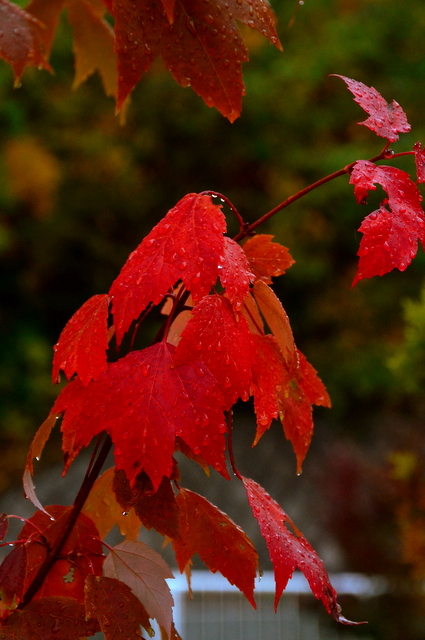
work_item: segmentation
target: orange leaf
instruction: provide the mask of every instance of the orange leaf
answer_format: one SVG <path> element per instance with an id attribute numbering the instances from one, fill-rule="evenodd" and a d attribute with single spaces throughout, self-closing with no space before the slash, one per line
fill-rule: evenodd
<path id="1" fill-rule="evenodd" d="M 82 510 L 94 523 L 98 530 L 100 539 L 104 539 L 116 523 L 122 535 L 131 540 L 137 540 L 138 534 L 141 524 L 133 509 L 129 509 L 127 516 L 123 513 L 123 509 L 116 499 L 112 488 L 115 470 L 115 467 L 111 467 L 100 476 L 96 481 Z"/>
<path id="2" fill-rule="evenodd" d="M 51 49 L 59 22 L 60 15 L 65 5 L 65 0 L 32 0 L 26 7 L 26 11 L 35 17 L 44 25 L 44 29 L 41 30 L 40 37 L 46 56 L 50 56 Z"/>
<path id="3" fill-rule="evenodd" d="M 25 466 L 25 470 L 29 470 L 32 475 L 34 474 L 33 463 L 33 459 L 39 460 L 45 445 L 50 436 L 51 431 L 56 424 L 59 416 L 52 412 L 41 425 L 37 431 L 32 441 L 29 449 Z"/>
<path id="4" fill-rule="evenodd" d="M 112 28 L 102 17 L 94 11 L 89 2 L 85 0 L 67 0 L 68 12 L 68 19 L 72 26 L 74 39 L 73 44 L 75 56 L 75 70 L 74 89 L 78 86 L 97 70 L 100 74 L 106 95 L 117 96 L 117 83 L 116 60 L 114 50 L 114 36 Z"/>
<path id="5" fill-rule="evenodd" d="M 213 573 L 218 571 L 241 590 L 255 609 L 256 607 L 253 594 L 254 588 L 254 582 L 258 565 L 258 556 L 252 543 L 243 531 L 225 514 L 200 495 L 186 489 L 181 489 L 177 497 L 180 510 L 180 523 L 181 537 L 172 541 L 180 571 L 183 572 L 190 559 L 197 553 Z"/>
<path id="6" fill-rule="evenodd" d="M 271 276 L 279 276 L 285 273 L 295 262 L 289 253 L 288 249 L 281 244 L 272 242 L 273 235 L 261 234 L 248 239 L 243 248 L 248 259 L 251 269 L 257 277 L 267 284 L 272 284 Z"/>
<path id="7" fill-rule="evenodd" d="M 278 343 L 284 357 L 289 363 L 293 363 L 295 354 L 295 345 L 291 327 L 289 321 L 289 319 L 281 303 L 270 287 L 260 280 L 255 283 L 253 290 L 255 299 L 270 329 L 274 335 Z"/>

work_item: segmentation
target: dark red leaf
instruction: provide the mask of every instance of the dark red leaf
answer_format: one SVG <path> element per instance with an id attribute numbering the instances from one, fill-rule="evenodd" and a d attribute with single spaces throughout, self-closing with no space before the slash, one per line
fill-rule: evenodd
<path id="1" fill-rule="evenodd" d="M 45 597 L 31 602 L 22 610 L 15 611 L 0 628 L 0 640 L 73 640 L 87 636 L 91 636 L 100 630 L 96 620 L 86 620 L 84 605 L 69 597 Z"/>
<path id="2" fill-rule="evenodd" d="M 86 515 L 80 514 L 72 530 L 61 551 L 61 555 L 53 565 L 34 599 L 50 596 L 61 596 L 73 598 L 81 602 L 84 602 L 84 579 L 90 573 L 101 574 L 103 559 L 101 542 L 98 538 L 98 532 L 92 521 Z M 55 519 L 54 521 L 44 512 L 38 511 L 21 530 L 18 539 L 26 542 L 16 546 L 3 562 L 0 568 L 0 586 L 7 594 L 14 593 L 18 602 L 22 600 L 23 595 L 33 580 L 49 549 L 54 545 L 63 528 L 72 508 L 54 505 L 46 508 Z"/>
<path id="3" fill-rule="evenodd" d="M 251 368 L 254 356 L 253 351 L 252 336 L 244 317 L 236 315 L 229 301 L 223 295 L 211 295 L 203 299 L 193 310 L 193 316 L 184 330 L 176 351 L 176 363 L 185 363 L 198 359 L 204 362 L 218 382 L 226 402 L 226 408 L 229 409 L 240 396 L 244 400 L 248 399 L 252 377 Z"/>
<path id="4" fill-rule="evenodd" d="M 393 100 L 390 104 L 386 102 L 379 92 L 373 87 L 369 87 L 358 81 L 336 74 L 331 74 L 342 79 L 346 84 L 348 88 L 354 96 L 354 100 L 369 114 L 369 118 L 359 124 L 366 126 L 378 135 L 387 139 L 391 142 L 395 142 L 399 138 L 398 133 L 405 133 L 409 131 L 411 127 L 403 110 L 399 104 Z"/>
<path id="5" fill-rule="evenodd" d="M 84 303 L 68 322 L 62 332 L 58 342 L 54 348 L 54 354 L 52 376 L 54 384 L 60 381 L 59 370 L 63 370 L 68 380 L 77 372 L 83 385 L 87 385 L 92 379 L 96 379 L 107 368 L 106 355 L 108 344 L 108 330 L 107 326 L 109 299 L 104 293 L 92 297 Z"/>
<path id="6" fill-rule="evenodd" d="M 360 258 L 357 272 L 352 287 L 361 279 L 385 274 L 395 268 L 404 271 L 416 254 L 418 238 L 424 245 L 425 237 L 425 215 L 421 206 L 421 196 L 416 186 L 405 172 L 397 168 L 389 166 L 378 166 L 368 161 L 361 160 L 356 163 L 351 174 L 350 183 L 354 185 L 354 193 L 359 204 L 365 201 L 369 190 L 375 190 L 379 183 L 388 194 L 388 200 L 383 201 L 379 210 L 372 213 L 364 219 L 359 229 L 364 235 L 361 241 L 358 254 Z"/>
<path id="7" fill-rule="evenodd" d="M 42 41 L 43 24 L 32 15 L 23 10 L 14 3 L 4 0 L 0 0 L 0 30 L 2 35 L 0 39 L 0 56 L 4 59 L 12 66 L 14 73 L 16 82 L 18 82 L 26 66 L 32 66 L 41 67 L 51 71 L 51 68 L 45 56 L 41 45 Z"/>
<path id="8" fill-rule="evenodd" d="M 135 483 L 137 475 L 143 470 L 147 473 L 157 491 L 164 475 L 170 478 L 173 468 L 173 455 L 176 435 L 181 437 L 196 454 L 200 453 L 205 460 L 224 476 L 228 478 L 224 457 L 226 428 L 223 414 L 224 402 L 215 379 L 202 362 L 192 362 L 178 367 L 174 361 L 175 347 L 161 342 L 141 351 L 135 351 L 109 366 L 106 372 L 85 388 L 77 378 L 60 393 L 51 413 L 66 412 L 62 421 L 63 449 L 67 458 L 66 470 L 83 446 L 87 446 L 93 437 L 104 430 L 110 434 L 114 443 L 116 464 L 119 469 L 124 469 L 131 483 Z"/>
<path id="9" fill-rule="evenodd" d="M 180 538 L 173 540 L 173 546 L 181 573 L 196 552 L 214 574 L 218 570 L 232 584 L 236 585 L 244 594 L 255 609 L 253 590 L 258 564 L 258 556 L 252 543 L 242 530 L 225 514 L 203 497 L 186 489 L 181 489 L 177 497 L 180 513 Z"/>
<path id="10" fill-rule="evenodd" d="M 251 479 L 243 478 L 243 482 L 247 493 L 249 503 L 254 516 L 258 522 L 262 536 L 265 540 L 274 569 L 276 586 L 275 603 L 276 610 L 281 596 L 297 566 L 305 576 L 315 597 L 322 601 L 328 613 L 338 621 L 344 624 L 361 624 L 348 621 L 341 614 L 337 599 L 337 594 L 330 583 L 328 575 L 322 562 L 308 542 L 292 524 L 287 515 L 281 508 L 261 486 Z M 286 522 L 296 530 L 296 535 L 290 532 L 286 525 Z"/>
<path id="11" fill-rule="evenodd" d="M 140 626 L 146 629 L 150 636 L 153 631 L 145 608 L 127 585 L 117 579 L 100 576 L 89 575 L 86 579 L 85 594 L 86 615 L 98 620 L 101 629 L 105 635 L 105 640 L 140 640 Z"/>
<path id="12" fill-rule="evenodd" d="M 181 279 L 192 294 L 194 300 L 198 300 L 209 292 L 218 277 L 218 266 L 224 250 L 223 234 L 226 229 L 225 219 L 219 205 L 213 204 L 210 197 L 190 193 L 184 197 L 154 228 L 130 256 L 110 289 L 110 294 L 113 298 L 113 310 L 117 344 L 121 343 L 124 334 L 131 324 L 150 303 L 158 304 L 177 280 Z"/>
<path id="13" fill-rule="evenodd" d="M 176 0 L 174 4 L 169 0 L 165 3 L 151 1 L 137 4 L 129 1 L 112 0 L 112 12 L 114 16 L 119 82 L 117 106 L 118 110 L 144 72 L 148 70 L 156 57 L 161 55 L 167 68 L 182 86 L 191 86 L 205 101 L 208 106 L 215 106 L 232 122 L 240 113 L 244 89 L 240 64 L 248 59 L 247 50 L 236 26 L 235 19 L 257 29 L 280 48 L 275 26 L 275 18 L 269 4 L 264 0 L 236 0 L 212 2 L 208 0 L 200 3 L 196 0 Z"/>
<path id="14" fill-rule="evenodd" d="M 144 526 L 149 530 L 153 528 L 161 534 L 170 538 L 179 538 L 179 507 L 177 502 L 169 479 L 164 477 L 157 491 L 151 496 L 151 487 L 148 494 L 146 490 L 146 484 L 142 485 L 140 481 L 142 474 L 137 478 L 135 486 L 131 488 L 126 475 L 124 471 L 116 470 L 113 485 L 114 492 L 119 503 L 126 512 L 133 508 Z"/>
<path id="15" fill-rule="evenodd" d="M 422 143 L 418 142 L 414 144 L 413 150 L 415 154 L 415 160 L 417 176 L 417 183 L 425 183 L 425 145 L 422 149 L 420 144 Z"/>

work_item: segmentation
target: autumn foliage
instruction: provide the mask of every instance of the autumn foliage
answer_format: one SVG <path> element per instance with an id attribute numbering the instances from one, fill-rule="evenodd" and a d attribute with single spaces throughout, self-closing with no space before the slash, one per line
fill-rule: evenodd
<path id="1" fill-rule="evenodd" d="M 388 141 L 376 158 L 354 162 L 291 197 L 250 225 L 224 196 L 210 192 L 186 194 L 135 248 L 107 292 L 92 296 L 69 320 L 54 348 L 52 381 L 68 380 L 30 446 L 24 474 L 24 489 L 38 510 L 25 524 L 0 568 L 1 614 L 0 639 L 34 638 L 34 629 L 46 639 L 71 640 L 103 631 L 107 639 L 135 638 L 152 633 L 151 620 L 157 620 L 164 638 L 179 638 L 172 616 L 173 599 L 167 581 L 173 574 L 161 556 L 137 539 L 140 528 L 154 529 L 172 543 L 179 571 L 190 574 L 191 559 L 197 554 L 212 572 L 220 572 L 256 607 L 254 590 L 259 556 L 246 534 L 224 513 L 200 495 L 184 487 L 175 455 L 179 451 L 209 472 L 210 468 L 230 480 L 229 470 L 244 484 L 248 504 L 264 538 L 276 576 L 275 608 L 295 569 L 300 569 L 329 614 L 343 624 L 353 624 L 342 616 L 335 592 L 320 558 L 284 511 L 255 480 L 243 477 L 237 467 L 232 445 L 232 409 L 237 401 L 252 398 L 257 424 L 254 446 L 277 419 L 294 451 L 299 474 L 313 435 L 312 406 L 330 407 L 330 399 L 314 368 L 297 348 L 287 314 L 270 285 L 295 263 L 287 248 L 254 230 L 302 195 L 338 176 L 348 175 L 358 203 L 365 204 L 369 192 L 380 186 L 386 192 L 379 208 L 362 220 L 358 270 L 352 283 L 397 269 L 403 272 L 416 254 L 418 241 L 425 242 L 425 221 L 418 184 L 425 181 L 425 154 L 419 142 L 413 150 L 396 155 L 388 146 L 411 128 L 400 105 L 389 103 L 373 88 L 340 76 L 369 117 L 361 123 Z M 0 53 L 12 66 L 17 80 L 29 64 L 49 68 L 48 58 L 61 10 L 66 9 L 73 28 L 77 84 L 98 68 L 108 91 L 116 96 L 118 110 L 155 57 L 160 56 L 179 83 L 190 86 L 231 120 L 239 115 L 243 91 L 240 63 L 248 58 L 235 19 L 258 29 L 279 47 L 272 11 L 264 0 L 205 3 L 189 0 L 165 0 L 136 5 L 125 0 L 32 0 L 25 11 L 7 1 L 1 0 L 2 37 Z M 97 440 L 90 464 L 73 506 L 40 505 L 32 485 L 33 464 L 40 456 L 54 426 L 61 423 L 64 475 L 83 448 Z M 151 345 L 137 349 L 137 337 L 156 306 L 161 310 L 163 323 Z M 417 169 L 417 184 L 403 171 L 376 162 L 413 154 Z M 235 215 L 241 227 L 236 237 L 228 237 L 225 211 Z M 112 549 L 103 539 L 116 524 L 124 539 Z M 99 475 L 112 446 L 116 465 Z M 6 538 L 9 515 L 0 517 L 0 539 Z M 113 16 L 114 30 L 104 15 Z"/>

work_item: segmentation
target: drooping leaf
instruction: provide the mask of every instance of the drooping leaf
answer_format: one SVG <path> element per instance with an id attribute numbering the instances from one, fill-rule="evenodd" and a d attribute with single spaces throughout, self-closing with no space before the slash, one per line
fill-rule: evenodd
<path id="1" fill-rule="evenodd" d="M 137 475 L 143 470 L 148 474 L 156 491 L 164 476 L 170 477 L 173 467 L 173 455 L 176 435 L 180 437 L 197 454 L 201 454 L 205 461 L 226 477 L 224 433 L 226 429 L 223 413 L 224 403 L 217 381 L 202 362 L 193 362 L 177 366 L 174 360 L 175 347 L 162 342 L 141 351 L 134 351 L 109 366 L 105 373 L 84 388 L 77 378 L 63 390 L 52 409 L 52 413 L 65 412 L 62 422 L 63 448 L 67 459 L 66 470 L 83 446 L 87 446 L 93 437 L 104 430 L 110 434 L 114 443 L 116 464 L 119 469 L 124 469 L 131 483 L 135 482 Z"/>
<path id="2" fill-rule="evenodd" d="M 264 335 L 264 323 L 257 304 L 252 294 L 250 292 L 245 298 L 243 307 L 241 312 L 247 321 L 251 333 L 259 335 Z"/>
<path id="3" fill-rule="evenodd" d="M 413 150 L 415 155 L 415 159 L 417 178 L 418 183 L 425 183 L 425 145 L 423 148 L 420 142 L 414 144 Z"/>
<path id="4" fill-rule="evenodd" d="M 32 476 L 29 469 L 25 468 L 23 475 L 23 484 L 24 494 L 26 498 L 30 500 L 35 507 L 45 513 L 48 517 L 52 517 L 43 506 L 39 500 L 35 492 L 35 486 L 32 480 Z"/>
<path id="5" fill-rule="evenodd" d="M 234 241 L 228 237 L 224 237 L 224 248 L 223 261 L 220 272 L 220 280 L 223 286 L 226 290 L 226 295 L 235 307 L 236 311 L 240 311 L 244 300 L 249 290 L 250 283 L 254 281 L 255 277 L 253 273 L 251 273 L 249 263 L 243 249 Z"/>
<path id="6" fill-rule="evenodd" d="M 9 0 L 0 0 L 0 30 L 2 35 L 0 39 L 0 57 L 7 61 L 12 67 L 15 77 L 15 81 L 17 84 L 26 66 L 33 66 L 40 67 L 52 71 L 43 51 L 42 44 L 42 35 L 43 27 L 42 23 L 29 13 L 25 11 Z"/>
<path id="7" fill-rule="evenodd" d="M 425 215 L 421 206 L 421 196 L 416 186 L 405 172 L 397 168 L 389 166 L 378 166 L 368 161 L 361 160 L 355 163 L 349 182 L 354 185 L 354 191 L 357 201 L 363 203 L 369 191 L 376 189 L 376 184 L 381 185 L 388 195 L 388 199 L 384 200 L 378 210 L 368 215 L 363 221 L 359 229 L 364 234 L 357 254 L 360 258 L 357 272 L 352 286 L 362 279 L 384 274 L 396 268 L 403 272 L 416 254 L 418 239 L 424 244 L 425 240 Z"/>
<path id="8" fill-rule="evenodd" d="M 408 123 L 406 115 L 400 105 L 394 100 L 389 104 L 374 87 L 369 87 L 358 81 L 336 74 L 331 74 L 342 79 L 346 84 L 348 88 L 354 96 L 354 101 L 360 105 L 369 115 L 369 118 L 359 124 L 363 125 L 373 131 L 378 135 L 387 139 L 391 142 L 395 142 L 399 138 L 398 134 L 410 131 L 410 124 Z"/>
<path id="9" fill-rule="evenodd" d="M 150 618 L 155 618 L 160 625 L 169 633 L 171 628 L 173 599 L 167 583 L 165 579 L 174 577 L 168 566 L 160 555 L 151 549 L 142 542 L 124 541 L 112 549 L 105 560 L 103 567 L 104 575 L 110 578 L 114 578 L 126 584 L 140 601 L 146 610 Z"/>
<path id="10" fill-rule="evenodd" d="M 60 556 L 53 565 L 34 599 L 51 596 L 73 597 L 80 602 L 84 602 L 84 579 L 90 573 L 101 574 L 103 560 L 102 547 L 97 530 L 92 521 L 85 514 L 80 514 L 70 534 L 62 548 Z M 45 512 L 37 511 L 24 526 L 17 539 L 27 542 L 16 546 L 5 559 L 0 567 L 0 588 L 4 587 L 8 593 L 15 588 L 16 600 L 20 601 L 37 573 L 49 549 L 54 545 L 69 517 L 72 507 L 52 505 L 46 508 L 55 520 L 53 521 Z"/>
<path id="11" fill-rule="evenodd" d="M 118 526 L 120 533 L 128 539 L 137 541 L 138 533 L 142 524 L 131 507 L 124 515 L 122 506 L 116 500 L 113 490 L 113 484 L 115 467 L 111 467 L 102 474 L 96 481 L 86 501 L 82 510 L 94 523 L 98 530 L 100 539 L 105 538 L 115 524 Z"/>
<path id="12" fill-rule="evenodd" d="M 0 628 L 0 640 L 73 640 L 87 636 L 91 636 L 100 630 L 96 620 L 92 619 L 86 620 L 84 605 L 69 597 L 45 597 L 29 603 L 24 609 L 13 612 Z"/>
<path id="13" fill-rule="evenodd" d="M 113 489 L 120 505 L 126 512 L 133 508 L 138 517 L 145 527 L 149 530 L 153 528 L 161 534 L 170 538 L 178 538 L 180 534 L 179 523 L 179 507 L 169 479 L 164 477 L 156 493 L 152 493 L 152 485 L 147 489 L 142 473 L 138 477 L 135 486 L 131 488 L 126 475 L 123 471 L 116 470 L 113 482 Z"/>
<path id="14" fill-rule="evenodd" d="M 281 303 L 270 287 L 260 280 L 255 283 L 253 290 L 254 297 L 263 316 L 276 339 L 279 346 L 284 357 L 291 367 L 294 363 L 295 351 L 295 345 L 291 327 L 289 321 L 289 319 Z"/>
<path id="15" fill-rule="evenodd" d="M 83 385 L 87 385 L 92 379 L 97 379 L 102 372 L 106 370 L 107 365 L 106 358 L 108 330 L 107 326 L 109 299 L 104 293 L 90 297 L 77 312 L 73 315 L 64 328 L 54 349 L 54 354 L 52 376 L 54 384 L 60 381 L 59 371 L 63 370 L 68 380 L 77 372 Z"/>
<path id="16" fill-rule="evenodd" d="M 68 18 L 73 30 L 73 48 L 75 56 L 75 70 L 74 89 L 78 86 L 97 70 L 100 74 L 106 95 L 117 97 L 117 80 L 116 59 L 114 51 L 114 37 L 113 30 L 103 17 L 95 12 L 90 3 L 85 0 L 67 0 Z"/>
<path id="17" fill-rule="evenodd" d="M 218 382 L 226 402 L 226 410 L 234 404 L 238 397 L 247 400 L 249 396 L 249 391 L 252 377 L 251 368 L 253 359 L 251 334 L 245 319 L 241 316 L 236 316 L 229 301 L 223 295 L 212 295 L 204 298 L 193 310 L 193 315 L 183 332 L 176 351 L 176 363 L 185 363 L 198 359 L 204 362 Z"/>
<path id="18" fill-rule="evenodd" d="M 105 640 L 140 640 L 140 626 L 146 629 L 150 636 L 153 632 L 146 610 L 138 598 L 134 595 L 129 586 L 116 579 L 100 576 L 89 575 L 86 579 L 85 594 L 86 615 L 98 620 L 101 629 L 105 635 Z"/>
<path id="19" fill-rule="evenodd" d="M 303 355 L 297 349 L 297 367 L 290 378 L 289 385 L 279 391 L 277 396 L 279 411 L 279 416 L 283 426 L 286 438 L 291 442 L 297 459 L 297 473 L 301 473 L 303 462 L 310 446 L 313 430 L 312 404 L 328 407 L 328 409 L 331 405 L 330 399 L 323 383 L 318 376 L 316 371 Z"/>
<path id="20" fill-rule="evenodd" d="M 279 414 L 279 404 L 278 399 L 281 394 L 287 394 L 290 379 L 278 344 L 275 337 L 271 335 L 254 335 L 253 339 L 256 347 L 256 360 L 253 367 L 253 380 L 251 392 L 254 397 L 254 405 L 257 421 L 257 429 L 254 444 L 257 444 L 262 435 L 270 426 L 273 419 L 277 419 Z"/>
<path id="21" fill-rule="evenodd" d="M 33 463 L 34 459 L 39 460 L 45 445 L 50 436 L 52 429 L 57 423 L 58 415 L 52 412 L 41 425 L 37 431 L 31 443 L 28 453 L 25 468 L 25 470 L 29 470 L 32 476 L 34 474 Z"/>
<path id="22" fill-rule="evenodd" d="M 232 122 L 237 118 L 241 110 L 241 101 L 244 91 L 240 64 L 248 59 L 247 51 L 235 23 L 235 19 L 256 28 L 280 48 L 280 44 L 276 33 L 274 14 L 266 0 L 235 0 L 214 2 L 210 1 L 200 3 L 195 0 L 176 0 L 174 4 L 168 0 L 167 5 L 152 1 L 136 5 L 128 0 L 111 0 L 111 11 L 114 17 L 119 81 L 117 105 L 118 109 L 142 76 L 150 67 L 154 59 L 160 55 L 175 79 L 183 86 L 191 86 L 204 100 L 208 106 L 214 106 Z"/>
<path id="23" fill-rule="evenodd" d="M 197 553 L 213 573 L 219 571 L 232 584 L 236 585 L 244 594 L 255 609 L 253 590 L 258 564 L 258 555 L 252 543 L 242 530 L 225 514 L 200 495 L 186 489 L 181 489 L 178 494 L 177 499 L 180 511 L 180 525 L 181 537 L 172 541 L 180 571 L 183 572 L 188 562 Z"/>
<path id="24" fill-rule="evenodd" d="M 219 262 L 223 254 L 224 248 L 223 234 L 226 229 L 225 219 L 219 205 L 213 204 L 209 196 L 193 194 L 188 194 L 158 223 L 130 256 L 110 289 L 110 294 L 113 299 L 113 310 L 117 344 L 121 343 L 123 336 L 131 324 L 150 303 L 158 304 L 174 284 L 181 279 L 196 301 L 207 294 L 217 279 Z"/>
<path id="25" fill-rule="evenodd" d="M 328 613 L 333 616 L 335 620 L 344 624 L 361 624 L 348 621 L 341 614 L 337 599 L 337 594 L 330 583 L 329 578 L 322 562 L 308 542 L 293 525 L 284 511 L 259 484 L 249 478 L 242 478 L 247 494 L 249 503 L 254 516 L 259 524 L 261 533 L 266 542 L 270 557 L 273 564 L 276 585 L 275 604 L 276 609 L 282 594 L 295 569 L 299 568 L 305 576 L 315 597 L 322 601 Z M 287 528 L 286 522 L 296 530 L 296 536 Z"/>
<path id="26" fill-rule="evenodd" d="M 260 234 L 248 239 L 242 247 L 248 259 L 251 269 L 255 275 L 268 285 L 272 283 L 271 278 L 284 274 L 295 262 L 287 248 L 280 244 L 272 241 L 274 235 Z"/>

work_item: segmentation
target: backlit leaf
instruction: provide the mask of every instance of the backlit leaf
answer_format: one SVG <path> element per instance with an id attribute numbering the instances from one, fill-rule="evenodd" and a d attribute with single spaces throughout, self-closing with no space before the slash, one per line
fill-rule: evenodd
<path id="1" fill-rule="evenodd" d="M 197 553 L 210 570 L 214 573 L 218 571 L 241 590 L 255 609 L 255 603 L 253 593 L 258 561 L 258 556 L 252 543 L 242 530 L 225 514 L 200 495 L 186 489 L 181 489 L 178 494 L 177 499 L 180 510 L 180 524 L 181 538 L 173 540 L 173 546 L 181 573 L 189 561 Z"/>
<path id="2" fill-rule="evenodd" d="M 286 522 L 294 528 L 287 515 L 281 508 L 261 486 L 251 479 L 243 478 L 243 482 L 247 493 L 249 503 L 254 516 L 258 522 L 262 536 L 265 540 L 274 569 L 276 586 L 275 603 L 276 610 L 281 596 L 295 569 L 299 568 L 305 576 L 315 597 L 322 601 L 328 613 L 338 621 L 344 624 L 361 624 L 348 621 L 341 615 L 336 593 L 331 584 L 323 563 L 305 538 L 297 530 L 295 535 L 287 529 Z"/>
<path id="3" fill-rule="evenodd" d="M 52 409 L 52 413 L 65 412 L 62 422 L 63 448 L 67 458 L 66 469 L 83 446 L 87 446 L 93 437 L 104 430 L 110 434 L 115 446 L 115 457 L 117 468 L 125 470 L 130 481 L 133 485 L 139 472 L 144 470 L 151 479 L 155 490 L 159 487 L 164 475 L 169 477 L 173 469 L 173 455 L 176 435 L 180 437 L 195 453 L 199 454 L 221 474 L 228 478 L 224 457 L 226 428 L 223 413 L 224 403 L 215 379 L 202 362 L 193 362 L 179 366 L 174 362 L 174 347 L 161 342 L 141 351 L 134 351 L 109 366 L 106 372 L 84 388 L 77 378 L 64 388 Z"/>
<path id="4" fill-rule="evenodd" d="M 117 96 L 117 81 L 116 60 L 114 50 L 114 36 L 112 28 L 104 19 L 93 10 L 89 2 L 85 0 L 67 0 L 68 18 L 73 30 L 73 46 L 75 57 L 75 71 L 74 88 L 78 86 L 97 70 L 100 74 L 106 95 Z"/>
<path id="5" fill-rule="evenodd" d="M 41 46 L 43 26 L 35 17 L 8 0 L 0 0 L 0 30 L 2 34 L 0 41 L 0 57 L 7 61 L 12 67 L 15 75 L 15 82 L 18 82 L 26 66 L 34 66 L 52 70 L 45 56 Z"/>
<path id="6" fill-rule="evenodd" d="M 31 0 L 25 9 L 29 13 L 39 20 L 44 26 L 44 28 L 40 30 L 40 35 L 39 39 L 43 46 L 46 56 L 50 56 L 50 54 L 55 35 L 59 22 L 60 15 L 65 5 L 65 0 Z"/>
<path id="7" fill-rule="evenodd" d="M 399 104 L 393 100 L 390 104 L 386 102 L 379 92 L 373 87 L 369 87 L 358 81 L 340 75 L 332 74 L 340 78 L 346 83 L 348 88 L 354 96 L 354 101 L 360 105 L 369 115 L 367 119 L 359 124 L 366 126 L 378 135 L 387 139 L 391 142 L 395 142 L 399 138 L 398 133 L 405 133 L 409 131 L 411 127 L 403 110 Z"/>
<path id="8" fill-rule="evenodd" d="M 239 397 L 245 400 L 249 398 L 249 391 L 252 377 L 251 368 L 253 359 L 251 334 L 245 319 L 241 316 L 236 316 L 229 301 L 223 295 L 211 295 L 203 299 L 192 311 L 193 316 L 184 330 L 176 351 L 176 362 L 181 363 L 190 362 L 196 359 L 203 361 L 218 382 L 226 402 L 226 408 L 229 409 Z"/>
<path id="9" fill-rule="evenodd" d="M 295 262 L 291 256 L 287 248 L 280 244 L 272 241 L 273 235 L 261 234 L 248 239 L 242 247 L 248 259 L 251 269 L 255 275 L 268 285 L 272 283 L 271 277 L 279 276 L 285 273 Z"/>
<path id="10" fill-rule="evenodd" d="M 370 190 L 376 190 L 376 184 L 381 185 L 389 197 L 382 202 L 380 208 L 367 216 L 363 221 L 359 229 L 364 234 L 357 254 L 360 258 L 357 272 L 352 286 L 362 279 L 384 274 L 396 268 L 403 272 L 417 253 L 418 238 L 424 245 L 425 239 L 425 215 L 420 203 L 422 198 L 416 186 L 405 172 L 395 167 L 387 166 L 378 166 L 368 161 L 360 160 L 355 164 L 350 177 L 350 184 L 354 184 L 354 192 L 358 203 L 364 202 Z"/>
<path id="11" fill-rule="evenodd" d="M 190 193 L 184 197 L 152 230 L 130 256 L 110 289 L 110 294 L 113 298 L 113 312 L 116 329 L 117 343 L 120 344 L 123 336 L 131 324 L 150 303 L 158 304 L 180 278 L 192 294 L 195 301 L 207 294 L 216 281 L 218 274 L 218 266 L 224 250 L 223 234 L 226 229 L 225 219 L 219 205 L 213 204 L 210 197 Z"/>
<path id="12" fill-rule="evenodd" d="M 290 364 L 293 363 L 295 354 L 295 344 L 288 316 L 283 308 L 281 303 L 270 287 L 260 280 L 255 283 L 253 290 L 254 297 L 263 316 L 276 339 L 279 346 L 284 357 Z"/>
<path id="13" fill-rule="evenodd" d="M 167 583 L 165 579 L 174 577 L 168 566 L 159 554 L 154 551 L 142 542 L 124 541 L 112 549 L 105 560 L 103 567 L 104 576 L 119 580 L 129 586 L 133 593 L 142 603 L 150 618 L 155 618 L 158 622 L 169 634 L 171 628 L 173 599 Z"/>
<path id="14" fill-rule="evenodd" d="M 67 323 L 60 336 L 58 342 L 54 348 L 54 354 L 52 376 L 54 384 L 59 381 L 59 371 L 63 370 L 68 380 L 77 372 L 83 385 L 87 385 L 92 379 L 96 379 L 107 367 L 106 361 L 107 341 L 108 333 L 107 326 L 109 299 L 104 293 L 92 297 L 83 304 Z"/>
<path id="15" fill-rule="evenodd" d="M 41 425 L 37 431 L 31 443 L 28 453 L 25 468 L 25 470 L 29 470 L 32 476 L 34 474 L 33 463 L 34 459 L 39 460 L 45 445 L 50 436 L 52 429 L 57 423 L 58 415 L 52 412 Z"/>
<path id="16" fill-rule="evenodd" d="M 151 634 L 152 630 L 146 610 L 138 598 L 134 595 L 129 586 L 118 580 L 102 576 L 89 575 L 86 579 L 85 592 L 85 603 L 87 616 L 97 619 L 102 630 L 105 635 L 105 640 L 140 640 L 140 625 Z"/>
<path id="17" fill-rule="evenodd" d="M 100 539 L 105 538 L 115 524 L 118 526 L 120 533 L 128 539 L 137 541 L 138 533 L 142 524 L 132 508 L 124 516 L 123 509 L 116 499 L 112 488 L 115 470 L 115 467 L 111 467 L 100 476 L 96 481 L 81 511 L 91 518 L 98 530 Z"/>

